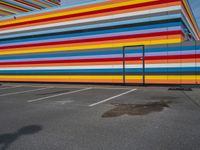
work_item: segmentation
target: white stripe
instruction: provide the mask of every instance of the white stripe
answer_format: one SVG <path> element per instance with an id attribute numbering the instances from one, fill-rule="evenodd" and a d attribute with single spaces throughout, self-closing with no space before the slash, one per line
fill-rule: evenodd
<path id="1" fill-rule="evenodd" d="M 29 103 L 43 100 L 56 97 L 64 95 L 72 94 L 75 93 L 88 90 L 93 88 L 91 88 L 90 86 L 90 88 L 86 88 L 78 90 L 68 92 L 55 95 L 53 95 L 49 96 L 36 99 L 32 100 L 28 100 L 27 102 L 29 102 Z"/>
<path id="2" fill-rule="evenodd" d="M 170 64 L 147 64 L 146 63 L 145 68 L 169 68 L 184 67 L 194 67 L 197 65 L 194 63 L 170 63 L 172 64 L 168 63 Z"/>
<path id="3" fill-rule="evenodd" d="M 52 70 L 50 69 L 55 70 L 70 69 L 104 69 L 117 68 L 121 68 L 124 66 L 122 65 L 99 65 L 95 66 L 64 66 L 48 67 L 20 67 L 4 68 L 0 68 L 0 70 L 4 71 L 7 70 Z"/>
<path id="4" fill-rule="evenodd" d="M 4 68 L 0 68 L 0 71 L 13 70 L 18 70 L 16 71 L 25 70 L 64 70 L 71 69 L 69 70 L 82 69 L 80 70 L 85 69 L 118 69 L 123 68 L 123 65 L 99 65 L 95 66 L 64 66 L 48 67 L 20 67 Z M 195 67 L 196 65 L 199 66 L 200 64 L 200 63 L 169 63 L 167 64 L 145 64 L 145 68 L 159 68 L 176 67 L 181 67 L 179 66 L 188 67 Z M 142 64 L 138 64 L 134 65 L 135 64 L 131 64 L 129 65 L 125 65 L 125 68 L 142 68 L 143 66 Z"/>
<path id="5" fill-rule="evenodd" d="M 195 67 L 196 65 L 200 64 L 200 63 L 195 64 L 197 63 L 169 63 L 167 64 L 145 64 L 145 68 L 168 68 L 183 67 Z M 125 65 L 125 68 L 142 68 L 142 65 Z"/>
<path id="6" fill-rule="evenodd" d="M 40 89 L 26 90 L 28 91 L 15 92 L 11 93 L 1 94 L 0 96 L 6 96 L 10 95 L 21 94 L 30 92 L 42 90 L 46 89 L 50 89 L 48 88 L 38 88 Z"/>
<path id="7" fill-rule="evenodd" d="M 17 88 L 18 87 L 22 87 L 20 86 L 16 86 L 12 87 L 0 88 L 0 90 L 9 89 Z"/>
<path id="8" fill-rule="evenodd" d="M 72 21 L 63 22 L 59 23 L 49 24 L 37 26 L 31 27 L 20 28 L 9 30 L 1 31 L 0 35 L 1 34 L 10 33 L 14 32 L 30 30 L 36 29 L 40 29 L 44 28 L 60 26 L 66 25 L 70 25 L 82 23 L 97 21 L 111 19 L 123 18 L 124 17 L 133 16 L 149 14 L 154 13 L 164 12 L 176 10 L 181 10 L 181 6 L 173 6 L 169 7 L 161 8 L 157 9 L 153 9 L 142 11 L 135 12 L 129 13 L 120 14 L 107 16 L 92 18 L 87 19 L 83 19 Z"/>
<path id="9" fill-rule="evenodd" d="M 102 103 L 104 103 L 111 100 L 116 98 L 127 94 L 137 90 L 138 89 L 133 89 L 131 90 L 130 90 L 126 92 L 120 94 L 106 99 L 98 102 L 96 103 L 92 103 L 94 104 L 89 105 L 89 107 L 92 107 Z"/>

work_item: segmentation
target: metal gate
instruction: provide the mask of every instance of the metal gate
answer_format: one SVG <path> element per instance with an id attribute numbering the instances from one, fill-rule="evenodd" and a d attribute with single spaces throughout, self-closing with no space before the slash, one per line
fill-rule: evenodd
<path id="1" fill-rule="evenodd" d="M 123 76 L 124 84 L 145 84 L 145 69 L 144 50 L 144 46 L 127 46 L 123 47 Z"/>

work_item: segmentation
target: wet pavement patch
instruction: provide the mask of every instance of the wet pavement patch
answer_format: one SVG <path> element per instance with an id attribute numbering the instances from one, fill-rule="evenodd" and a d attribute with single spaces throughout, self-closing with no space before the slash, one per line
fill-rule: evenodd
<path id="1" fill-rule="evenodd" d="M 183 87 L 177 87 L 173 88 L 170 88 L 167 90 L 172 91 L 192 91 L 192 89 L 191 88 Z"/>
<path id="2" fill-rule="evenodd" d="M 102 115 L 102 118 L 104 118 L 119 117 L 125 115 L 134 116 L 141 115 L 145 115 L 149 114 L 153 112 L 160 112 L 164 110 L 164 108 L 169 108 L 169 103 L 170 105 L 171 101 L 161 101 L 157 102 L 151 102 L 144 104 L 111 104 L 115 106 L 116 107 L 106 112 Z"/>

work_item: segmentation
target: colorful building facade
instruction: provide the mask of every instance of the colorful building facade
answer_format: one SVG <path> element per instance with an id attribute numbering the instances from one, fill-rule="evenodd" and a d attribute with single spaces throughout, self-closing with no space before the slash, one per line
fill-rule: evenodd
<path id="1" fill-rule="evenodd" d="M 60 0 L 1 0 L 0 3 L 0 17 L 14 15 L 29 12 L 36 11 L 40 10 L 54 7 L 59 6 L 60 6 Z"/>
<path id="2" fill-rule="evenodd" d="M 81 6 L 76 6 L 38 13 L 34 13 L 26 15 L 1 19 L 0 22 L 0 81 L 44 82 L 69 82 L 92 83 L 112 83 L 141 84 L 200 84 L 200 71 L 199 67 L 200 59 L 200 42 L 198 42 L 200 36 L 198 28 L 190 8 L 186 0 L 101 0 L 94 3 Z"/>

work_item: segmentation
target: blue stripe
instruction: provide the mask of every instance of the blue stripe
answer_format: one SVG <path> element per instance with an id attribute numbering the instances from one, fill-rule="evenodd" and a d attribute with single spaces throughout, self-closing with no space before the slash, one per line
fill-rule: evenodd
<path id="1" fill-rule="evenodd" d="M 72 34 L 56 35 L 55 33 L 55 35 L 47 36 L 43 36 L 35 38 L 29 38 L 12 40 L 4 41 L 0 41 L 0 44 L 3 44 L 15 42 L 21 42 L 34 41 L 38 41 L 42 42 L 40 41 L 45 40 L 52 39 L 67 38 L 81 36 L 86 36 L 90 35 L 103 34 L 113 33 L 122 32 L 133 31 L 138 30 L 151 29 L 164 27 L 168 28 L 167 27 L 177 26 L 181 24 L 178 22 L 172 22 L 174 23 L 170 23 L 160 24 L 152 25 L 136 27 L 121 28 L 105 30 L 101 31 L 89 32 L 78 33 Z"/>
<path id="2" fill-rule="evenodd" d="M 172 51 L 185 51 L 190 50 L 194 50 L 197 48 L 194 46 L 182 46 L 184 47 L 179 46 L 167 47 L 162 46 L 164 47 L 156 48 L 151 48 L 145 47 L 145 52 L 148 52 L 146 53 L 151 52 L 157 52 Z"/>
<path id="3" fill-rule="evenodd" d="M 65 55 L 67 60 L 67 57 L 78 56 L 85 56 L 102 55 L 118 54 L 122 54 L 122 48 L 120 49 L 115 48 L 117 49 L 115 50 L 116 49 L 112 50 L 108 50 L 110 51 L 102 49 L 99 51 L 92 51 L 86 52 L 82 51 L 74 52 L 68 52 L 62 53 L 64 52 L 56 53 L 43 53 L 23 55 L 19 55 L 15 56 L 11 55 L 7 56 L 0 56 L 0 59 L 3 60 L 21 59 L 36 58 L 46 58 L 61 57 L 65 57 Z"/>
<path id="4" fill-rule="evenodd" d="M 185 72 L 195 72 L 197 68 L 195 67 L 179 67 L 181 68 L 177 67 L 179 68 L 145 68 L 145 72 L 178 72 L 176 73 Z"/>
<path id="5" fill-rule="evenodd" d="M 41 31 L 32 32 L 28 31 L 28 33 L 22 33 L 9 35 L 5 36 L 1 36 L 0 39 L 3 39 L 12 37 L 27 36 L 32 35 L 36 35 L 50 33 L 55 33 L 55 34 L 59 32 L 64 32 L 68 31 L 81 30 L 95 28 L 103 27 L 107 27 L 121 25 L 129 24 L 140 23 L 152 21 L 159 21 L 163 20 L 174 19 L 181 18 L 181 15 L 179 14 L 175 14 L 177 15 L 167 15 L 163 16 L 153 17 L 138 19 L 122 21 L 114 22 L 110 23 L 106 23 L 100 24 L 102 23 L 89 25 L 75 27 L 71 27 L 59 29 L 50 29 L 52 30 L 46 29 L 46 30 L 44 29 Z"/>
<path id="6" fill-rule="evenodd" d="M 118 73 L 123 72 L 123 68 L 115 69 L 109 68 L 111 69 L 76 69 L 72 70 L 68 69 L 60 70 L 0 70 L 0 74 L 13 73 L 39 73 L 58 73 L 99 73 L 103 72 L 108 73 Z M 200 69 L 200 67 L 187 67 L 183 68 L 179 67 L 181 68 L 145 68 L 145 72 L 147 73 L 154 72 L 166 72 L 164 73 L 171 72 L 180 73 L 180 71 L 183 72 L 194 72 L 199 69 Z M 140 73 L 144 70 L 141 68 L 129 68 L 124 70 L 126 71 L 124 72 L 129 73 Z"/>

